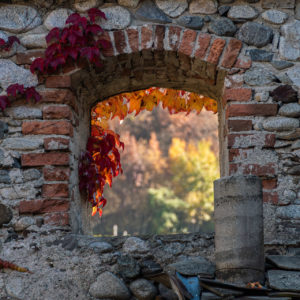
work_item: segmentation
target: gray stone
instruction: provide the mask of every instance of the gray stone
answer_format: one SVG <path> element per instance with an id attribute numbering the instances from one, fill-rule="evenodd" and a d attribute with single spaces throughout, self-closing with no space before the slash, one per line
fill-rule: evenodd
<path id="1" fill-rule="evenodd" d="M 297 102 L 297 91 L 292 88 L 292 86 L 288 85 L 282 85 L 270 92 L 270 96 L 272 96 L 274 101 L 276 101 L 286 103 Z"/>
<path id="2" fill-rule="evenodd" d="M 155 286 L 149 281 L 145 279 L 137 279 L 130 284 L 130 289 L 136 298 L 140 300 L 150 300 L 154 299 L 157 294 L 157 290 Z"/>
<path id="3" fill-rule="evenodd" d="M 107 20 L 101 20 L 99 24 L 100 24 L 103 29 L 108 30 L 119 29 L 123 29 L 129 26 L 131 22 L 131 17 L 130 13 L 127 9 L 120 6 L 114 6 L 110 7 L 104 8 L 101 10 L 105 13 Z"/>
<path id="4" fill-rule="evenodd" d="M 49 30 L 53 29 L 54 27 L 63 28 L 65 27 L 65 23 L 67 19 L 73 12 L 72 10 L 64 8 L 60 8 L 53 11 L 47 16 L 44 22 L 44 26 Z"/>
<path id="5" fill-rule="evenodd" d="M 295 65 L 291 62 L 280 60 L 281 61 L 276 60 L 274 61 L 273 62 L 272 60 L 271 65 L 278 70 L 282 70 L 293 66 Z"/>
<path id="6" fill-rule="evenodd" d="M 3 148 L 13 150 L 35 150 L 42 147 L 43 145 L 43 141 L 42 139 L 24 138 L 6 138 L 1 145 Z"/>
<path id="7" fill-rule="evenodd" d="M 147 1 L 143 1 L 140 6 L 136 12 L 136 16 L 141 19 L 143 20 L 147 20 L 155 22 L 164 23 L 169 23 L 173 21 L 164 13 L 160 10 L 158 8 L 153 1 L 149 0 L 145 0 Z"/>
<path id="8" fill-rule="evenodd" d="M 238 38 L 242 41 L 250 45 L 253 45 L 260 48 L 261 47 L 265 46 L 272 41 L 273 33 L 272 29 L 270 27 L 254 22 L 248 22 L 244 24 L 243 24 L 240 29 L 238 33 Z"/>
<path id="9" fill-rule="evenodd" d="M 244 82 L 252 86 L 263 86 L 267 85 L 271 83 L 276 79 L 274 75 L 266 69 L 264 68 L 257 67 L 253 67 L 247 71 L 244 76 Z"/>
<path id="10" fill-rule="evenodd" d="M 224 5 L 220 6 L 218 8 L 218 13 L 222 16 L 226 15 L 230 8 L 230 6 Z"/>
<path id="11" fill-rule="evenodd" d="M 26 217 L 28 216 L 24 217 L 23 217 L 16 222 L 14 226 L 15 231 L 18 232 L 23 231 L 29 227 L 30 226 L 35 224 L 35 222 L 34 218 L 30 217 Z"/>
<path id="12" fill-rule="evenodd" d="M 296 0 L 295 14 L 295 18 L 298 20 L 300 20 L 300 0 Z"/>
<path id="13" fill-rule="evenodd" d="M 289 203 L 293 202 L 296 198 L 297 197 L 296 193 L 292 190 L 285 190 L 283 194 L 283 196 Z"/>
<path id="14" fill-rule="evenodd" d="M 293 292 L 291 291 L 299 292 L 300 290 L 300 272 L 290 271 L 274 270 L 270 270 L 269 272 L 268 270 L 268 275 L 269 283 L 270 287 L 281 291 L 288 291 Z"/>
<path id="15" fill-rule="evenodd" d="M 285 74 L 277 74 L 276 77 L 279 81 L 280 82 L 284 84 L 288 84 L 289 85 L 293 84 L 292 80 Z"/>
<path id="16" fill-rule="evenodd" d="M 118 4 L 124 6 L 132 8 L 136 8 L 138 5 L 140 1 L 141 0 L 118 0 Z"/>
<path id="17" fill-rule="evenodd" d="M 300 271 L 300 256 L 294 256 L 276 255 L 270 255 L 268 256 L 267 257 L 267 261 L 272 263 L 273 264 L 277 267 L 281 269 L 287 270 L 291 270 Z"/>
<path id="18" fill-rule="evenodd" d="M 39 191 L 33 187 L 35 186 L 32 185 L 26 184 L 22 184 L 20 185 L 14 185 L 13 187 L 9 187 L 0 189 L 0 196 L 1 196 L 6 199 L 10 200 L 23 199 L 21 198 L 33 199 L 37 196 L 38 192 Z M 13 160 L 12 160 L 13 162 L 15 161 Z"/>
<path id="19" fill-rule="evenodd" d="M 295 4 L 295 0 L 263 0 L 262 3 L 262 7 L 265 8 L 294 8 Z"/>
<path id="20" fill-rule="evenodd" d="M 299 120 L 295 118 L 279 117 L 270 117 L 263 121 L 263 128 L 268 131 L 287 131 L 295 129 L 299 127 Z"/>
<path id="21" fill-rule="evenodd" d="M 4 122 L 0 121 L 0 139 L 3 139 L 5 135 L 8 131 L 8 124 Z"/>
<path id="22" fill-rule="evenodd" d="M 25 47 L 30 49 L 39 48 L 47 48 L 46 38 L 47 34 L 48 33 L 42 33 L 38 34 L 29 34 L 24 36 L 20 39 L 20 43 Z"/>
<path id="23" fill-rule="evenodd" d="M 11 107 L 7 109 L 6 108 L 6 112 L 11 118 L 18 119 L 41 119 L 42 117 L 42 113 L 41 109 L 28 107 L 29 106 L 14 106 L 16 107 Z"/>
<path id="24" fill-rule="evenodd" d="M 86 0 L 88 1 L 83 1 L 75 3 L 74 2 L 74 7 L 77 11 L 82 13 L 87 11 L 92 8 L 97 7 L 103 4 L 103 0 Z"/>
<path id="25" fill-rule="evenodd" d="M 106 242 L 93 242 L 89 244 L 88 247 L 91 248 L 100 253 L 104 253 L 109 252 L 113 250 L 112 245 Z"/>
<path id="26" fill-rule="evenodd" d="M 277 10 L 271 10 L 273 9 L 265 11 L 262 15 L 262 18 L 268 22 L 272 23 L 273 24 L 281 24 L 285 23 L 288 18 L 288 14 Z"/>
<path id="27" fill-rule="evenodd" d="M 287 173 L 291 175 L 298 175 L 296 176 L 300 175 L 300 165 L 295 165 L 297 166 L 294 166 L 288 169 Z"/>
<path id="28" fill-rule="evenodd" d="M 258 15 L 258 11 L 254 8 L 252 6 L 246 5 L 237 5 L 231 7 L 227 15 L 230 18 L 236 21 L 251 20 L 257 17 Z"/>
<path id="29" fill-rule="evenodd" d="M 24 279 L 19 277 L 13 277 L 8 280 L 6 284 L 7 285 L 5 285 L 8 296 L 12 297 L 15 299 L 24 299 Z"/>
<path id="30" fill-rule="evenodd" d="M 168 288 L 164 285 L 160 283 L 158 287 L 160 296 L 164 299 L 171 300 L 178 300 L 178 296 L 176 294 L 173 290 Z"/>
<path id="31" fill-rule="evenodd" d="M 279 49 L 279 53 L 282 59 L 293 60 L 299 60 L 300 58 L 300 22 L 299 20 L 295 20 L 295 21 L 289 24 L 286 24 L 281 27 L 282 36 L 281 34 Z"/>
<path id="32" fill-rule="evenodd" d="M 294 142 L 291 147 L 292 150 L 296 150 L 300 149 L 300 140 L 299 140 L 295 142 Z"/>
<path id="33" fill-rule="evenodd" d="M 270 52 L 265 50 L 257 49 L 252 49 L 248 51 L 248 52 L 252 60 L 252 61 L 269 62 L 273 59 L 273 53 Z"/>
<path id="34" fill-rule="evenodd" d="M 136 278 L 140 273 L 140 269 L 139 265 L 136 260 L 132 257 L 128 255 L 123 255 L 117 259 L 117 269 L 119 274 L 124 278 Z"/>
<path id="35" fill-rule="evenodd" d="M 146 243 L 142 239 L 135 237 L 130 237 L 128 238 L 127 238 L 123 246 L 123 251 L 127 253 L 138 254 L 136 253 L 141 254 L 145 253 L 149 251 L 149 248 Z"/>
<path id="36" fill-rule="evenodd" d="M 36 180 L 41 178 L 41 174 L 39 170 L 35 169 L 28 169 L 23 172 L 23 175 L 24 181 L 29 181 Z"/>
<path id="37" fill-rule="evenodd" d="M 155 0 L 156 5 L 166 14 L 171 17 L 177 17 L 179 16 L 187 9 L 188 5 L 187 0 L 171 0 L 167 1 L 163 0 Z"/>
<path id="38" fill-rule="evenodd" d="M 7 58 L 12 56 L 16 53 L 17 47 L 17 43 L 14 43 L 9 51 L 4 50 L 0 51 L 0 58 Z M 8 40 L 8 36 L 5 32 L 1 31 L 0 32 L 0 39 L 3 39 L 6 43 Z"/>
<path id="39" fill-rule="evenodd" d="M 125 300 L 130 299 L 130 294 L 127 288 L 123 282 L 117 277 L 113 274 L 109 272 L 104 272 L 98 276 L 96 281 L 90 286 L 89 293 L 94 297 L 100 299 L 106 299 L 110 298 L 118 300 Z"/>
<path id="40" fill-rule="evenodd" d="M 6 170 L 0 170 L 0 183 L 9 184 L 11 182 L 8 171 Z"/>
<path id="41" fill-rule="evenodd" d="M 14 169 L 10 171 L 9 175 L 12 183 L 23 183 L 24 181 L 24 179 L 22 173 L 20 169 Z"/>
<path id="42" fill-rule="evenodd" d="M 0 29 L 2 29 L 10 32 L 17 33 L 24 32 L 34 28 L 41 24 L 42 20 L 37 11 L 33 8 L 28 6 L 20 5 L 5 5 L 1 6 L 0 13 Z"/>
<path id="43" fill-rule="evenodd" d="M 9 60 L 4 59 L 0 59 L 0 86 L 4 89 L 6 89 L 9 85 L 17 83 L 22 84 L 26 87 L 36 86 L 38 84 L 38 80 L 36 75 L 33 75 L 30 71 L 16 65 L 16 64 Z"/>
<path id="44" fill-rule="evenodd" d="M 161 266 L 157 263 L 152 260 L 145 260 L 140 263 L 141 269 L 141 271 L 142 275 L 146 275 L 155 274 L 161 272 L 162 270 Z"/>
<path id="45" fill-rule="evenodd" d="M 209 27 L 209 31 L 217 35 L 222 36 L 233 36 L 235 33 L 237 29 L 233 22 L 230 19 L 223 17 L 219 19 L 216 19 L 212 22 L 210 23 Z"/>
<path id="46" fill-rule="evenodd" d="M 199 29 L 199 30 L 203 27 L 204 23 L 204 21 L 202 17 L 201 16 L 197 16 L 185 15 L 186 16 L 182 16 L 175 20 L 177 24 L 181 25 L 181 26 L 193 29 Z"/>
<path id="47" fill-rule="evenodd" d="M 193 0 L 190 4 L 189 11 L 190 13 L 195 14 L 197 13 L 202 14 L 215 14 L 217 11 L 218 5 L 217 1 L 213 0 Z"/>
<path id="48" fill-rule="evenodd" d="M 289 77 L 292 81 L 295 86 L 296 85 L 299 89 L 300 87 L 300 66 L 296 66 L 292 68 L 287 71 L 288 78 Z"/>
<path id="49" fill-rule="evenodd" d="M 13 216 L 11 209 L 5 205 L 0 203 L 0 227 L 4 224 L 6 224 L 10 222 Z"/>
<path id="50" fill-rule="evenodd" d="M 297 103 L 290 103 L 282 106 L 279 110 L 279 115 L 287 117 L 290 117 L 295 118 L 300 117 L 300 105 Z"/>
<path id="51" fill-rule="evenodd" d="M 172 272 L 176 271 L 182 275 L 189 276 L 194 276 L 199 275 L 205 277 L 209 277 L 214 278 L 215 268 L 214 264 L 207 260 L 206 258 L 202 257 L 193 257 L 175 263 L 167 266 L 167 270 Z"/>

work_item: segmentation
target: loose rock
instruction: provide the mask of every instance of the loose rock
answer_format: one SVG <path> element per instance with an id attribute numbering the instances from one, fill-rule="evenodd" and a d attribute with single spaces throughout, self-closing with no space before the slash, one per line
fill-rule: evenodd
<path id="1" fill-rule="evenodd" d="M 142 19 L 143 20 L 148 20 L 161 23 L 169 23 L 172 21 L 167 15 L 157 8 L 157 6 L 150 0 L 145 0 L 147 1 L 143 1 L 140 6 L 136 12 L 136 16 Z"/>
<path id="2" fill-rule="evenodd" d="M 47 48 L 46 38 L 47 34 L 46 33 L 43 33 L 39 34 L 32 34 L 26 35 L 20 39 L 20 43 L 25 47 L 30 49 L 39 48 Z"/>
<path id="3" fill-rule="evenodd" d="M 278 61 L 276 60 L 271 62 L 272 66 L 278 70 L 281 70 L 294 66 L 294 64 L 290 62 L 286 61 Z"/>
<path id="4" fill-rule="evenodd" d="M 138 253 L 139 254 L 146 253 L 148 250 L 149 252 L 149 247 L 147 245 L 142 239 L 135 237 L 128 237 L 123 246 L 124 253 L 125 252 L 134 254 Z"/>
<path id="5" fill-rule="evenodd" d="M 285 13 L 277 10 L 267 10 L 269 11 L 265 11 L 262 15 L 262 18 L 268 22 L 272 23 L 273 24 L 281 24 L 285 23 L 288 18 L 288 14 Z"/>
<path id="6" fill-rule="evenodd" d="M 4 224 L 6 224 L 10 222 L 13 216 L 11 209 L 5 205 L 0 203 L 0 227 Z"/>
<path id="7" fill-rule="evenodd" d="M 287 131 L 295 129 L 299 127 L 299 120 L 294 118 L 278 117 L 273 117 L 266 119 L 263 123 L 263 128 L 268 131 Z"/>
<path id="8" fill-rule="evenodd" d="M 273 81 L 275 80 L 275 76 L 270 72 L 267 70 L 263 68 L 258 67 L 254 67 L 250 69 L 245 73 L 244 78 L 245 83 L 246 83 L 252 86 L 263 86 L 269 84 Z"/>
<path id="9" fill-rule="evenodd" d="M 235 33 L 237 29 L 233 22 L 229 19 L 224 17 L 223 18 L 217 19 L 210 23 L 209 27 L 209 31 L 217 35 L 222 36 L 233 36 Z"/>
<path id="10" fill-rule="evenodd" d="M 199 16 L 194 16 L 189 15 L 185 16 L 182 16 L 177 19 L 176 18 L 176 23 L 184 27 L 190 28 L 193 29 L 199 29 L 199 30 L 203 27 L 204 23 L 204 22 L 203 18 Z"/>
<path id="11" fill-rule="evenodd" d="M 100 253 L 104 253 L 112 251 L 112 245 L 106 242 L 93 242 L 87 247 L 91 248 Z"/>
<path id="12" fill-rule="evenodd" d="M 217 12 L 218 5 L 217 1 L 213 0 L 193 0 L 190 4 L 189 11 L 190 13 L 195 14 L 199 13 L 200 14 L 213 14 Z"/>
<path id="13" fill-rule="evenodd" d="M 297 97 L 298 99 L 297 92 L 289 85 L 283 85 L 278 87 L 271 92 L 270 91 L 270 96 L 274 98 L 272 99 L 275 101 L 286 103 L 297 102 Z"/>
<path id="14" fill-rule="evenodd" d="M 282 35 L 280 39 L 279 52 L 281 58 L 289 60 L 299 60 L 300 58 L 300 31 L 297 29 L 300 28 L 300 22 L 299 20 L 295 20 L 295 21 L 289 24 L 283 25 L 281 28 Z"/>
<path id="15" fill-rule="evenodd" d="M 42 20 L 37 11 L 33 8 L 29 6 L 21 5 L 5 5 L 1 6 L 0 13 L 0 29 L 2 29 L 14 33 L 18 33 L 25 32 L 34 28 L 41 24 Z"/>
<path id="16" fill-rule="evenodd" d="M 292 80 L 293 84 L 300 88 L 300 66 L 296 66 L 292 68 L 287 71 L 287 73 L 288 77 Z"/>
<path id="17" fill-rule="evenodd" d="M 37 76 L 32 74 L 30 71 L 18 66 L 11 61 L 9 60 L 4 59 L 0 59 L 0 86 L 4 89 L 6 89 L 9 85 L 17 83 L 22 84 L 26 87 L 35 86 L 38 84 Z"/>
<path id="18" fill-rule="evenodd" d="M 276 266 L 281 269 L 288 270 L 299 270 L 300 272 L 300 256 L 294 256 L 274 255 L 269 255 L 268 257 L 267 255 L 267 260 Z"/>
<path id="19" fill-rule="evenodd" d="M 154 299 L 157 294 L 157 291 L 155 287 L 152 283 L 145 279 L 140 279 L 133 281 L 130 285 L 130 289 L 137 299 L 142 300 L 150 300 Z"/>
<path id="20" fill-rule="evenodd" d="M 248 52 L 252 60 L 252 61 L 269 62 L 273 59 L 273 53 L 264 50 L 258 49 L 252 49 Z"/>
<path id="21" fill-rule="evenodd" d="M 230 6 L 224 5 L 220 6 L 218 9 L 219 15 L 223 16 L 226 15 L 230 8 Z"/>
<path id="22" fill-rule="evenodd" d="M 105 272 L 101 274 L 100 274 L 95 282 L 90 286 L 89 293 L 94 297 L 100 299 L 106 299 L 110 298 L 118 300 L 125 300 L 130 299 L 130 294 L 127 288 L 123 282 L 117 277 L 113 274 L 109 272 Z"/>
<path id="23" fill-rule="evenodd" d="M 250 45 L 253 45 L 260 48 L 266 45 L 272 41 L 273 33 L 272 29 L 264 25 L 254 22 L 248 22 L 244 24 L 243 24 L 238 33 L 238 38 L 242 41 Z"/>
<path id="24" fill-rule="evenodd" d="M 292 291 L 299 292 L 300 290 L 300 272 L 290 271 L 274 270 L 270 270 L 269 272 L 268 270 L 268 275 L 270 287 L 282 291 Z"/>
<path id="25" fill-rule="evenodd" d="M 74 8 L 79 12 L 85 12 L 92 8 L 97 7 L 103 4 L 103 0 L 87 0 L 89 1 L 79 2 L 78 2 L 74 4 Z"/>
<path id="26" fill-rule="evenodd" d="M 290 103 L 282 106 L 279 110 L 279 115 L 287 117 L 290 117 L 295 118 L 300 117 L 300 105 L 297 103 Z"/>
<path id="27" fill-rule="evenodd" d="M 99 24 L 100 24 L 103 29 L 108 30 L 119 29 L 123 29 L 130 25 L 131 21 L 131 16 L 129 12 L 126 8 L 119 6 L 115 6 L 111 7 L 104 8 L 101 10 L 105 13 L 107 20 L 101 20 Z"/>
<path id="28" fill-rule="evenodd" d="M 171 17 L 177 17 L 179 16 L 187 9 L 188 5 L 187 1 L 185 0 L 172 0 L 168 1 L 162 0 L 156 0 L 156 5 L 166 14 Z"/>
<path id="29" fill-rule="evenodd" d="M 49 30 L 53 29 L 54 27 L 63 28 L 67 19 L 73 12 L 72 10 L 63 8 L 61 8 L 53 11 L 47 16 L 44 22 L 45 27 Z"/>
<path id="30" fill-rule="evenodd" d="M 227 15 L 230 18 L 236 21 L 251 20 L 257 17 L 258 15 L 258 13 L 256 9 L 251 6 L 247 5 L 238 5 L 236 6 L 232 6 L 229 11 Z"/>
<path id="31" fill-rule="evenodd" d="M 118 273 L 124 278 L 133 278 L 137 277 L 140 273 L 140 268 L 137 262 L 133 257 L 127 255 L 123 255 L 119 258 L 118 259 L 118 265 L 117 263 L 118 269 Z"/>

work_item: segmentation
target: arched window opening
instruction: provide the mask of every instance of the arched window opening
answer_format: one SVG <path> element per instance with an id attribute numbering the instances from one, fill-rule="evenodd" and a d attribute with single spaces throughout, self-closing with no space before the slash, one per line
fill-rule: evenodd
<path id="1" fill-rule="evenodd" d="M 114 178 L 111 189 L 106 183 L 102 196 L 105 202 L 100 204 L 98 210 L 94 204 L 93 214 L 98 212 L 102 213 L 103 204 L 108 201 L 101 219 L 96 216 L 91 218 L 90 223 L 93 235 L 124 235 L 185 233 L 202 231 L 207 232 L 213 231 L 213 181 L 219 177 L 218 150 L 218 128 L 217 113 L 217 106 L 215 100 L 196 94 L 177 90 L 157 88 L 149 88 L 147 90 L 125 93 L 106 99 L 92 108 L 91 117 L 92 136 L 97 137 L 98 131 L 94 128 L 101 128 L 105 131 L 116 135 L 116 142 L 124 142 L 126 149 L 120 151 L 123 173 Z M 122 171 L 119 165 L 117 172 Z M 106 181 L 111 182 L 113 176 Z"/>

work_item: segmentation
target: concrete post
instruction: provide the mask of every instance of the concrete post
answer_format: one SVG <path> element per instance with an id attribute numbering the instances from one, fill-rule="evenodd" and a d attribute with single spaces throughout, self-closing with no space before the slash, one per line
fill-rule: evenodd
<path id="1" fill-rule="evenodd" d="M 216 271 L 216 275 L 218 279 L 234 283 L 245 283 L 259 281 L 264 282 L 264 251 L 263 228 L 263 209 L 262 186 L 260 178 L 253 176 L 248 176 L 236 175 L 234 176 L 224 177 L 214 182 L 215 212 L 214 210 L 215 226 Z"/>

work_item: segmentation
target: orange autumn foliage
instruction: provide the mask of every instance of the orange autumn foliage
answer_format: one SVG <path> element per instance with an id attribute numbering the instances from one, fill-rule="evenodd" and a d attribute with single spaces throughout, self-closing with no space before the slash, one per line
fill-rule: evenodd
<path id="1" fill-rule="evenodd" d="M 81 156 L 79 167 L 80 185 L 80 189 L 87 192 L 89 201 L 92 205 L 92 215 L 98 213 L 101 217 L 103 208 L 106 204 L 107 200 L 103 197 L 104 187 L 107 182 L 111 186 L 113 177 L 116 177 L 122 170 L 118 148 L 124 148 L 124 144 L 120 140 L 119 135 L 108 129 L 108 121 L 116 117 L 122 120 L 129 114 L 135 112 L 135 116 L 144 110 L 151 111 L 161 103 L 163 108 L 167 108 L 171 115 L 181 112 L 186 112 L 187 115 L 193 111 L 196 111 L 198 115 L 204 107 L 209 111 L 217 112 L 217 102 L 210 98 L 200 95 L 194 93 L 171 89 L 152 87 L 151 88 L 130 93 L 124 93 L 111 97 L 104 101 L 97 104 L 93 109 L 91 114 L 92 118 L 91 124 L 92 128 L 91 136 L 88 141 L 87 145 L 87 149 Z"/>

